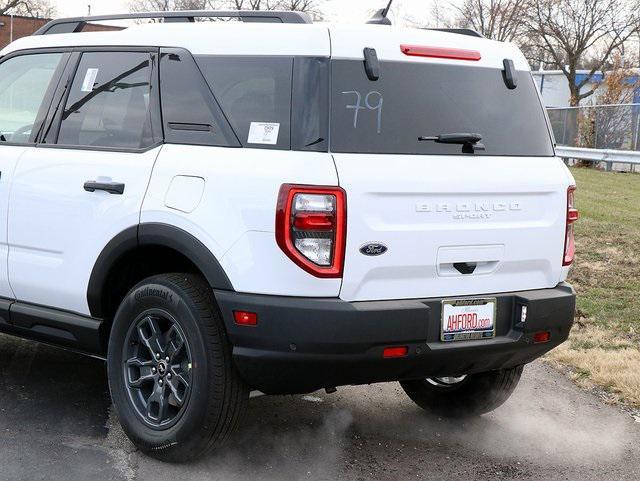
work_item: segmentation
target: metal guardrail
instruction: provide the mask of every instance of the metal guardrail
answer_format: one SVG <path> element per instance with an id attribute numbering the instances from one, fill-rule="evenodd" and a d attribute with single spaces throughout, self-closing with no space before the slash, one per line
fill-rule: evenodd
<path id="1" fill-rule="evenodd" d="M 640 164 L 640 151 L 617 150 L 611 149 L 597 149 L 562 146 L 556 146 L 556 155 L 562 158 L 566 161 L 572 159 L 606 163 L 608 170 L 612 170 L 612 164 L 615 163 L 629 164 L 632 172 L 635 172 L 636 166 Z"/>

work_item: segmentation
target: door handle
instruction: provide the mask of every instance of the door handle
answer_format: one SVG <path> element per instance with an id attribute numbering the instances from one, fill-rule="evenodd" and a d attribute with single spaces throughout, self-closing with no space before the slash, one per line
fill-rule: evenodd
<path id="1" fill-rule="evenodd" d="M 112 194 L 116 194 L 121 195 L 124 193 L 125 185 L 124 183 L 112 182 L 106 182 L 88 181 L 84 183 L 84 190 L 88 192 L 94 192 L 98 190 L 104 191 Z"/>

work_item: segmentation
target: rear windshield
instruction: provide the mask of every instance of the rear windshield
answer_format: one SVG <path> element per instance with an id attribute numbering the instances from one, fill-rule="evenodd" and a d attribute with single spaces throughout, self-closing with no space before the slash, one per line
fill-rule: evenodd
<path id="1" fill-rule="evenodd" d="M 335 152 L 354 153 L 417 154 L 461 154 L 462 145 L 436 143 L 432 141 L 418 141 L 418 137 L 435 137 L 442 134 L 461 133 L 476 133 L 481 135 L 485 151 L 476 150 L 476 155 L 517 156 L 554 156 L 551 139 L 544 113 L 530 72 L 518 71 L 518 87 L 510 91 L 504 82 L 502 69 L 401 62 L 381 62 L 379 81 L 368 80 L 362 61 L 334 60 L 332 66 L 331 150 Z"/>

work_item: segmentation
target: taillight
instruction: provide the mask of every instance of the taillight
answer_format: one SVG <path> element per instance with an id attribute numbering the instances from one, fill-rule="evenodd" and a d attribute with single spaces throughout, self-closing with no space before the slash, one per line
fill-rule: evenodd
<path id="1" fill-rule="evenodd" d="M 342 276 L 346 236 L 346 195 L 343 189 L 336 187 L 318 187 L 283 184 L 279 193 L 276 215 L 276 240 L 283 252 L 299 266 L 316 277 L 329 278 L 338 278 Z"/>
<path id="2" fill-rule="evenodd" d="M 576 189 L 576 186 L 570 186 L 567 191 L 567 200 L 566 223 L 565 243 L 563 261 L 563 266 L 568 266 L 572 264 L 575 256 L 576 246 L 575 248 L 574 224 L 579 218 L 579 212 L 574 205 L 574 193 Z"/>

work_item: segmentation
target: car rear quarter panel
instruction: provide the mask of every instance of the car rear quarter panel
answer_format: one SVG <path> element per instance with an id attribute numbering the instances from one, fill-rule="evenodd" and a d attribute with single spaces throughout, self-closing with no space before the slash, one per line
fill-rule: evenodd
<path id="1" fill-rule="evenodd" d="M 339 295 L 340 279 L 319 279 L 307 273 L 294 264 L 277 246 L 275 238 L 275 213 L 279 187 L 285 183 L 336 186 L 338 181 L 333 160 L 329 154 L 322 153 L 177 145 L 165 145 L 156 163 L 141 213 L 141 223 L 166 223 L 182 229 L 199 239 L 218 259 L 236 291 L 263 294 L 295 296 L 335 297 Z M 184 182 L 174 180 L 179 176 L 203 179 L 198 185 L 203 191 L 199 202 L 188 209 L 177 208 L 175 185 L 184 187 Z"/>

